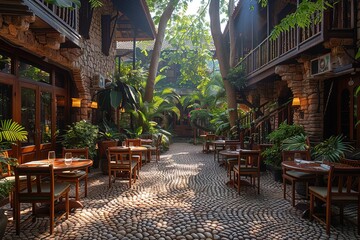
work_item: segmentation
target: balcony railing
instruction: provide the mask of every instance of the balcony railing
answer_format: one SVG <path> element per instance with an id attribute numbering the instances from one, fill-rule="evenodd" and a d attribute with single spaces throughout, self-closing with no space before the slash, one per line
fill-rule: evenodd
<path id="1" fill-rule="evenodd" d="M 55 5 L 48 3 L 44 0 L 35 0 L 35 2 L 44 6 L 45 7 L 56 16 L 57 16 L 60 21 L 66 24 L 73 29 L 76 30 L 78 29 L 78 22 L 77 13 L 78 11 L 75 5 L 74 8 L 61 8 Z"/>
<path id="2" fill-rule="evenodd" d="M 240 63 L 245 65 L 245 71 L 247 76 L 255 72 L 286 55 L 287 54 L 298 49 L 302 45 L 309 41 L 315 37 L 321 34 L 322 27 L 321 23 L 316 23 L 318 24 L 313 24 L 309 27 L 304 29 L 296 28 L 290 29 L 289 31 L 281 33 L 277 39 L 273 40 L 269 36 L 255 48 L 251 51 L 244 57 Z"/>
<path id="3" fill-rule="evenodd" d="M 24 4 L 28 6 L 34 14 L 40 18 L 54 29 L 60 33 L 65 35 L 67 39 L 71 41 L 75 45 L 79 46 L 81 37 L 78 31 L 78 10 L 75 5 L 74 8 L 61 8 L 55 5 L 45 2 L 45 0 L 22 0 Z"/>

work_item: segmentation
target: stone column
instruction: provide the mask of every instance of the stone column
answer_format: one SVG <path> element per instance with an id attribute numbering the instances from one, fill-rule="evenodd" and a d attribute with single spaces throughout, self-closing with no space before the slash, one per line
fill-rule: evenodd
<path id="1" fill-rule="evenodd" d="M 296 111 L 294 111 L 294 123 L 298 124 L 303 126 L 311 141 L 317 142 L 322 140 L 323 136 L 323 104 L 322 100 L 323 90 L 323 86 L 322 81 L 315 79 L 310 79 L 308 74 L 309 68 L 309 61 L 304 64 L 298 64 L 280 65 L 275 68 L 275 73 L 280 75 L 283 81 L 286 81 L 288 86 L 291 90 L 294 97 L 298 97 L 300 100 L 300 108 Z"/>

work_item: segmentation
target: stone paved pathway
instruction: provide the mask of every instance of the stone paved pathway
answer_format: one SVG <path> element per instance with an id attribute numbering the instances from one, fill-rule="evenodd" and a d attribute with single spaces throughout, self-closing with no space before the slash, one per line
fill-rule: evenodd
<path id="1" fill-rule="evenodd" d="M 312 222 L 301 218 L 301 212 L 291 207 L 289 203 L 282 198 L 281 184 L 274 182 L 269 173 L 263 173 L 261 180 L 261 194 L 257 195 L 253 188 L 244 189 L 239 196 L 235 189 L 224 185 L 227 180 L 225 169 L 213 161 L 213 155 L 201 153 L 202 147 L 191 145 L 187 143 L 176 143 L 171 145 L 170 150 L 161 156 L 161 161 L 144 165 L 140 173 L 140 178 L 132 189 L 128 189 L 126 182 L 116 181 L 112 188 L 108 189 L 108 178 L 97 171 L 91 172 L 89 191 L 89 197 L 83 198 L 84 208 L 74 211 L 67 221 L 60 221 L 56 226 L 54 236 L 49 236 L 48 219 L 37 219 L 35 223 L 28 221 L 21 225 L 21 235 L 16 237 L 13 222 L 9 222 L 4 239 L 153 239 L 160 240 L 185 239 L 189 240 L 194 239 L 328 239 L 323 226 L 316 222 Z M 360 239 L 356 234 L 356 226 L 347 223 L 344 227 L 331 228 L 330 239 Z M 23 214 L 24 219 L 29 216 Z"/>

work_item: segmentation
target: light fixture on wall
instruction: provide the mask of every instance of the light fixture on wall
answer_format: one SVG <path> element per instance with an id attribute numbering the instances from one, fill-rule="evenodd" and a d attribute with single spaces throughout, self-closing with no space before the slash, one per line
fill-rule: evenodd
<path id="1" fill-rule="evenodd" d="M 72 98 L 72 107 L 76 108 L 80 108 L 81 106 L 81 100 L 83 99 L 79 98 Z"/>
<path id="2" fill-rule="evenodd" d="M 98 103 L 95 101 L 91 101 L 89 105 L 89 107 L 91 107 L 93 109 L 97 109 L 98 107 Z"/>
<path id="3" fill-rule="evenodd" d="M 298 114 L 299 118 L 302 119 L 304 118 L 304 111 L 303 111 L 299 108 L 301 107 L 300 98 L 296 97 L 294 97 L 292 101 L 292 106 L 294 110 L 294 113 Z"/>

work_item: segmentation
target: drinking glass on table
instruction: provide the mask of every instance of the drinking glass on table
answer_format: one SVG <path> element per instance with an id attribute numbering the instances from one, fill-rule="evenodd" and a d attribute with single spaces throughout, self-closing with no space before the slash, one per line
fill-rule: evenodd
<path id="1" fill-rule="evenodd" d="M 72 161 L 72 153 L 65 153 L 65 160 L 64 161 L 65 165 L 71 165 Z"/>
<path id="2" fill-rule="evenodd" d="M 55 158 L 55 151 L 49 151 L 48 154 L 48 160 L 49 164 L 54 164 Z"/>

